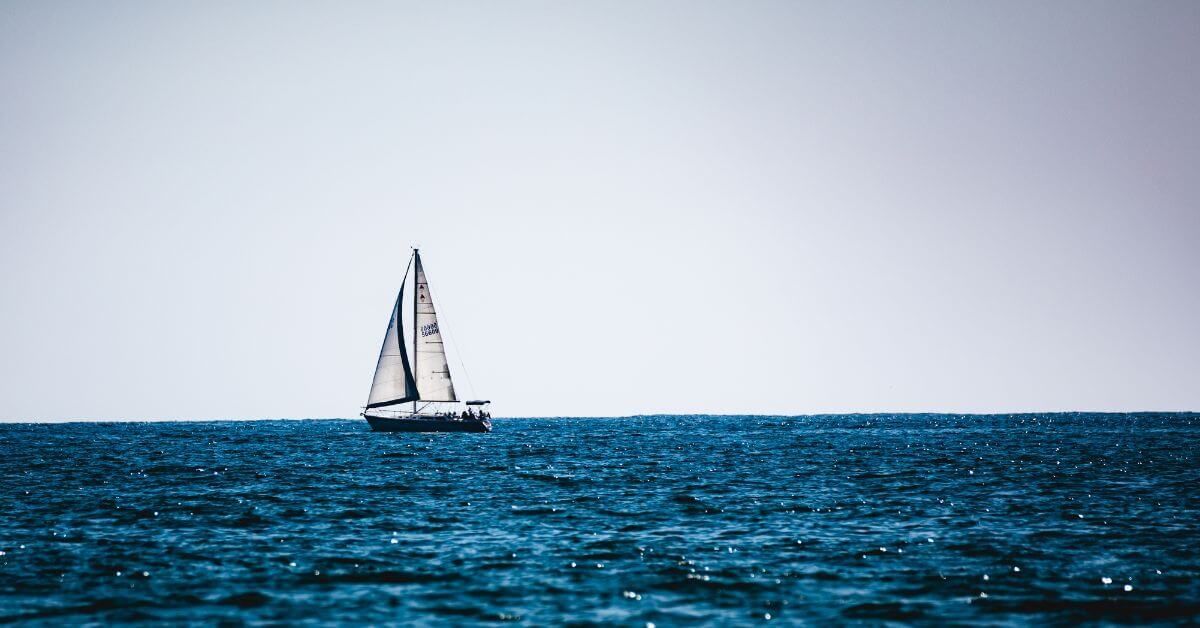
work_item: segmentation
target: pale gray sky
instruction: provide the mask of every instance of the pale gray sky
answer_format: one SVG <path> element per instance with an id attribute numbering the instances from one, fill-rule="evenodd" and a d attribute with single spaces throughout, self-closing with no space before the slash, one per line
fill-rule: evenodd
<path id="1" fill-rule="evenodd" d="M 412 244 L 420 245 L 442 321 L 465 356 L 475 395 L 494 399 L 498 415 L 602 415 L 650 412 L 807 413 L 819 412 L 1200 409 L 1200 2 L 1078 2 L 278 2 L 0 2 L 0 419 L 354 416 L 365 400 L 388 313 Z M 454 355 L 451 362 L 462 395 L 473 394 Z"/>

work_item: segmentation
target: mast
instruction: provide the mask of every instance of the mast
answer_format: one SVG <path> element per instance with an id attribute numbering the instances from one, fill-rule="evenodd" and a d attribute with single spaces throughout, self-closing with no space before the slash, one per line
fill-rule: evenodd
<path id="1" fill-rule="evenodd" d="M 417 306 L 418 302 L 417 293 L 417 284 L 416 275 L 414 271 L 413 311 L 413 332 L 412 349 L 412 372 L 416 374 L 417 356 L 418 352 L 417 345 L 418 332 L 417 313 Z M 419 250 L 414 247 L 413 250 L 412 262 L 414 269 L 420 266 Z M 413 414 L 416 415 L 417 411 L 417 400 L 414 399 L 412 409 Z"/>

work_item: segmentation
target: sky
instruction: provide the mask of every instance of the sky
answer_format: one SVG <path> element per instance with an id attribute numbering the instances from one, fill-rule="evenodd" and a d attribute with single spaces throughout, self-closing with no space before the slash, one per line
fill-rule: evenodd
<path id="1" fill-rule="evenodd" d="M 354 417 L 364 405 L 388 315 L 413 245 L 420 247 L 461 397 L 491 398 L 496 416 L 599 416 L 656 413 L 994 412 L 1072 410 L 1200 410 L 1200 2 L 696 2 L 7 2 L 0 13 L 0 420 Z"/>

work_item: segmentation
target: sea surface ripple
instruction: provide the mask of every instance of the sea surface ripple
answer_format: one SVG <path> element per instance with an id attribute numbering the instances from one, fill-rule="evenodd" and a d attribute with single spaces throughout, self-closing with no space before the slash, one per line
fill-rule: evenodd
<path id="1" fill-rule="evenodd" d="M 140 622 L 328 624 L 332 623 L 717 625 L 779 623 L 1193 623 L 1200 617 L 1200 414 L 1065 414 L 1010 415 L 858 415 L 779 417 L 678 416 L 586 419 L 498 419 L 493 434 L 375 434 L 362 421 L 332 420 L 0 425 L 0 621 L 57 624 Z"/>

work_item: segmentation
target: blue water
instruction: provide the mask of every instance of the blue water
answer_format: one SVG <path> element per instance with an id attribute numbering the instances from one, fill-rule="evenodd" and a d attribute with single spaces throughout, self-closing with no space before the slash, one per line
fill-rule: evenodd
<path id="1" fill-rule="evenodd" d="M 1200 620 L 1200 414 L 988 416 L 651 417 L 626 419 L 497 420 L 490 435 L 374 434 L 360 421 L 309 421 L 0 425 L 0 622 L 89 623 L 136 621 L 339 623 L 615 623 L 625 625 L 911 622 L 1057 623 L 1082 621 L 1187 623 Z"/>

